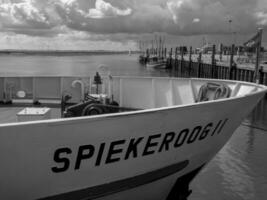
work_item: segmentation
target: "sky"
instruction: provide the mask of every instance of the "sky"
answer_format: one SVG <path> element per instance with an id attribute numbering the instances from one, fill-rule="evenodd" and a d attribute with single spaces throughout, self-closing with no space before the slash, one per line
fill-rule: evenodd
<path id="1" fill-rule="evenodd" d="M 51 50 L 134 50 L 138 48 L 137 41 L 141 40 L 146 41 L 150 41 L 154 38 L 159 36 L 164 37 L 168 46 L 179 46 L 183 45 L 196 47 L 205 42 L 216 44 L 222 43 L 227 44 L 235 43 L 239 44 L 243 43 L 255 34 L 258 28 L 263 28 L 263 46 L 267 47 L 267 0 L 0 0 L 0 49 L 28 49 Z"/>

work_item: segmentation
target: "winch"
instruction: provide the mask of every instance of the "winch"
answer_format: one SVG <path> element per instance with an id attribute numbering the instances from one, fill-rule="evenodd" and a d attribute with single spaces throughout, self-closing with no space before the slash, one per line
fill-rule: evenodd
<path id="1" fill-rule="evenodd" d="M 71 105 L 66 108 L 67 102 L 70 98 L 71 100 L 71 95 L 68 95 L 62 96 L 62 103 L 61 101 L 62 109 L 62 116 L 65 117 L 76 117 L 81 116 L 96 115 L 110 113 L 119 112 L 119 104 L 115 101 L 114 101 L 112 97 L 113 96 L 112 94 L 109 98 L 107 94 L 99 94 L 99 87 L 102 83 L 102 79 L 98 72 L 97 71 L 94 77 L 94 81 L 93 83 L 96 87 L 96 94 L 91 94 L 87 93 L 85 96 L 84 100 L 79 103 L 72 105 Z"/>
<path id="2" fill-rule="evenodd" d="M 119 112 L 119 104 L 115 101 L 113 101 L 103 94 L 93 94 L 87 96 L 86 100 L 74 105 L 72 105 L 66 108 L 63 113 L 63 117 L 75 117 L 82 116 L 95 115 L 102 114 Z"/>

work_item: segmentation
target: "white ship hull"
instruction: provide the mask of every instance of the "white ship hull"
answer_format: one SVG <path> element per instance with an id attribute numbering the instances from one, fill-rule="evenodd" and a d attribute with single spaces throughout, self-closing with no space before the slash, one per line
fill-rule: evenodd
<path id="1" fill-rule="evenodd" d="M 32 122 L 5 124 L 0 125 L 0 156 L 1 160 L 0 175 L 0 199 L 93 199 L 97 198 L 102 199 L 166 199 L 177 179 L 182 176 L 206 164 L 224 145 L 241 122 L 263 96 L 265 87 L 252 84 L 244 84 L 247 92 L 242 91 L 242 83 L 228 82 L 236 96 L 227 99 L 194 104 L 190 96 L 194 97 L 197 89 L 204 81 L 195 80 L 183 79 L 139 79 L 135 86 L 131 86 L 134 79 L 119 78 L 114 80 L 114 86 L 119 88 L 115 96 L 122 105 L 148 108 L 144 110 L 130 112 L 89 117 L 49 120 Z M 163 94 L 163 88 L 166 93 L 163 99 L 158 98 L 158 92 Z M 133 87 L 137 87 L 139 91 L 133 96 Z M 189 104 L 183 103 L 186 97 Z M 134 100 L 127 101 L 131 95 Z M 188 93 L 190 87 L 192 94 Z M 146 96 L 141 95 L 146 91 Z M 143 85 L 143 89 L 137 84 Z M 150 87 L 150 91 L 144 89 Z M 185 89 L 184 95 L 181 89 Z"/>

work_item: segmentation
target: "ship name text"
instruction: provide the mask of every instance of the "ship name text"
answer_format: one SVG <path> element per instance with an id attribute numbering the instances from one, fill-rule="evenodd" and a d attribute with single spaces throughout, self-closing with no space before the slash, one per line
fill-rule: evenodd
<path id="1" fill-rule="evenodd" d="M 76 148 L 66 146 L 59 148 L 54 151 L 53 158 L 55 165 L 51 167 L 52 172 L 59 173 L 69 170 L 77 170 L 91 166 L 97 166 L 119 162 L 123 160 L 136 159 L 142 157 L 155 155 L 155 154 L 173 150 L 184 147 L 186 145 L 204 141 L 208 138 L 220 134 L 225 126 L 228 119 L 224 119 L 214 123 L 213 122 L 207 123 L 203 126 L 199 125 L 191 128 L 187 128 L 177 131 L 172 131 L 165 133 L 161 133 L 144 136 L 116 140 L 109 142 L 104 142 L 97 144 L 87 144 L 81 145 Z"/>

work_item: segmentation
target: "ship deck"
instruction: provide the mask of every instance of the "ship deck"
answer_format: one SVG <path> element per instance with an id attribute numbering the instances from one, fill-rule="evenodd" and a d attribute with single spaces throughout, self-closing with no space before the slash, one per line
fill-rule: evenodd
<path id="1" fill-rule="evenodd" d="M 231 92 L 230 98 L 238 97 L 261 91 L 266 89 L 265 87 L 251 83 L 240 82 L 236 81 L 229 81 L 205 79 L 198 79 L 154 78 L 146 77 L 142 78 L 138 77 L 114 77 L 104 81 L 100 90 L 96 89 L 89 78 L 65 77 L 0 77 L 0 82 L 3 82 L 0 88 L 0 102 L 4 103 L 13 102 L 13 104 L 0 104 L 0 124 L 20 121 L 17 118 L 19 112 L 27 107 L 46 107 L 51 108 L 51 112 L 49 118 L 41 118 L 44 119 L 50 119 L 61 118 L 61 111 L 60 102 L 68 93 L 71 97 L 67 104 L 75 104 L 80 102 L 85 99 L 86 94 L 98 94 L 98 92 L 112 96 L 114 100 L 123 108 L 148 109 L 153 109 L 183 105 L 188 105 L 196 103 L 200 89 L 203 85 L 209 82 L 221 84 L 226 84 Z M 25 95 L 18 95 L 23 92 Z"/>

